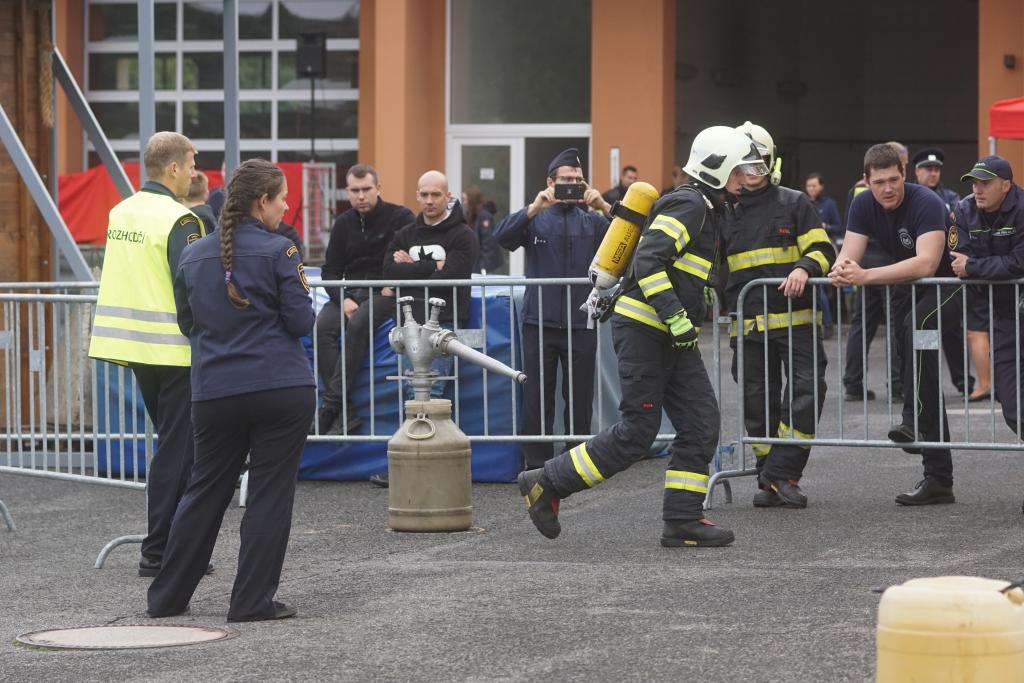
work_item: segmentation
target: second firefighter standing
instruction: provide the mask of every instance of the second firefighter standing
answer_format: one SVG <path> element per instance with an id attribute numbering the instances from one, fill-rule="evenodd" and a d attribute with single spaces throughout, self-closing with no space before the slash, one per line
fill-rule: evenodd
<path id="1" fill-rule="evenodd" d="M 543 535 L 553 539 L 562 531 L 558 517 L 560 500 L 603 482 L 645 457 L 659 430 L 663 408 L 676 430 L 664 488 L 662 545 L 668 547 L 729 545 L 734 539 L 733 532 L 715 525 L 703 517 L 703 504 L 707 492 L 708 468 L 718 442 L 719 407 L 698 348 L 699 326 L 706 313 L 705 288 L 712 275 L 721 225 L 725 215 L 724 192 L 738 193 L 745 175 L 766 175 L 768 170 L 750 139 L 732 128 L 717 125 L 696 135 L 685 170 L 693 180 L 664 196 L 652 207 L 610 320 L 622 392 L 621 421 L 584 443 L 548 461 L 544 467 L 520 473 L 518 483 L 533 523 Z"/>
<path id="2" fill-rule="evenodd" d="M 779 186 L 781 166 L 772 137 L 763 127 L 747 122 L 736 129 L 750 138 L 772 172 L 770 176 L 747 176 L 722 235 L 729 271 L 726 296 L 731 314 L 736 314 L 740 292 L 749 282 L 761 278 L 785 278 L 781 285 L 752 286 L 743 298 L 742 322 L 736 321 L 731 331 L 732 375 L 738 377 L 738 340 L 742 340 L 744 420 L 748 436 L 793 439 L 814 439 L 817 418 L 824 402 L 826 358 L 820 329 L 821 311 L 814 308 L 815 290 L 806 284 L 809 277 L 824 277 L 835 262 L 835 253 L 814 204 L 804 193 Z M 756 507 L 807 507 L 807 498 L 798 485 L 810 454 L 810 446 L 754 443 L 759 490 L 752 501 Z"/>

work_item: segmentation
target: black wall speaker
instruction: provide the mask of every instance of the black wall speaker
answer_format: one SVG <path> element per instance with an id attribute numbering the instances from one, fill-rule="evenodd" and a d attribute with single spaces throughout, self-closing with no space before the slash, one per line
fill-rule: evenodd
<path id="1" fill-rule="evenodd" d="M 297 42 L 297 47 L 295 61 L 297 78 L 321 78 L 326 77 L 326 33 L 320 32 L 318 33 L 300 33 Z"/>

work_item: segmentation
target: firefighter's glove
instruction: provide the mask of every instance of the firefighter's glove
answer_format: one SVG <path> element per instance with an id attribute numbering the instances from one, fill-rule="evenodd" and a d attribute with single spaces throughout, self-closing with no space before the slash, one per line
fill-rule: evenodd
<path id="1" fill-rule="evenodd" d="M 715 305 L 716 295 L 715 290 L 710 287 L 703 287 L 703 293 L 705 302 L 708 307 L 712 307 Z"/>
<path id="2" fill-rule="evenodd" d="M 672 344 L 674 348 L 683 349 L 695 349 L 698 344 L 698 334 L 688 317 L 686 310 L 681 310 L 664 321 L 667 326 L 672 337 Z"/>

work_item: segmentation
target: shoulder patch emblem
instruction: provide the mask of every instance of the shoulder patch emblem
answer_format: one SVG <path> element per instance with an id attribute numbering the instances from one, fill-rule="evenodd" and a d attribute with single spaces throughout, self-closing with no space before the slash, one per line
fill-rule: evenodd
<path id="1" fill-rule="evenodd" d="M 181 218 L 179 222 L 180 226 L 185 226 L 190 224 L 194 224 L 198 225 L 199 223 L 198 219 L 194 216 L 188 215 Z"/>
<path id="2" fill-rule="evenodd" d="M 297 270 L 300 281 L 308 293 L 310 288 L 308 282 L 307 277 L 305 271 L 304 265 L 300 263 L 297 267 Z"/>
<path id="3" fill-rule="evenodd" d="M 958 247 L 959 241 L 959 232 L 956 225 L 952 225 L 948 230 L 947 241 L 948 250 L 954 251 Z"/>
<path id="4" fill-rule="evenodd" d="M 290 258 L 298 253 L 298 250 L 296 246 L 292 245 L 293 246 L 290 246 L 286 252 L 286 258 Z"/>
<path id="5" fill-rule="evenodd" d="M 186 243 L 188 246 L 200 238 L 200 235 L 197 233 L 190 233 L 186 238 Z"/>

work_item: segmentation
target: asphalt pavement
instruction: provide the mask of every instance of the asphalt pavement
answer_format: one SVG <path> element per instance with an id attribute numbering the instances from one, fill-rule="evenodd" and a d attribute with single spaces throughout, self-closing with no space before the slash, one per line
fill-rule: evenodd
<path id="1" fill-rule="evenodd" d="M 734 480 L 731 505 L 718 490 L 709 518 L 736 531 L 735 545 L 718 549 L 664 549 L 659 544 L 664 459 L 645 460 L 598 487 L 562 502 L 563 535 L 550 541 L 533 529 L 514 484 L 474 484 L 474 530 L 455 534 L 403 534 L 387 531 L 387 491 L 363 483 L 299 482 L 290 547 L 278 596 L 300 610 L 296 619 L 235 625 L 241 636 L 225 642 L 168 649 L 63 652 L 30 649 L 12 643 L 18 634 L 40 629 L 105 624 L 152 623 L 144 614 L 147 580 L 136 577 L 138 545 L 115 549 L 103 570 L 91 566 L 104 543 L 119 535 L 144 532 L 144 496 L 142 492 L 0 473 L 0 494 L 18 525 L 14 533 L 0 527 L 0 635 L 0 677 L 5 681 L 250 681 L 781 681 L 868 681 L 874 676 L 877 588 L 924 576 L 962 574 L 1014 580 L 1024 578 L 1020 453 L 999 450 L 955 452 L 956 505 L 901 509 L 892 499 L 920 479 L 920 458 L 892 448 L 815 448 L 802 483 L 811 503 L 805 510 L 752 508 L 753 479 Z M 237 551 L 240 508 L 229 509 L 213 558 L 218 570 L 200 583 L 188 615 L 156 621 L 184 625 L 224 625 Z M 846 412 L 850 430 L 858 421 L 884 431 L 890 417 L 883 400 Z M 835 429 L 838 391 L 832 388 L 821 429 Z M 869 385 L 882 393 L 885 384 L 875 370 Z M 728 423 L 736 402 L 722 397 Z"/>

